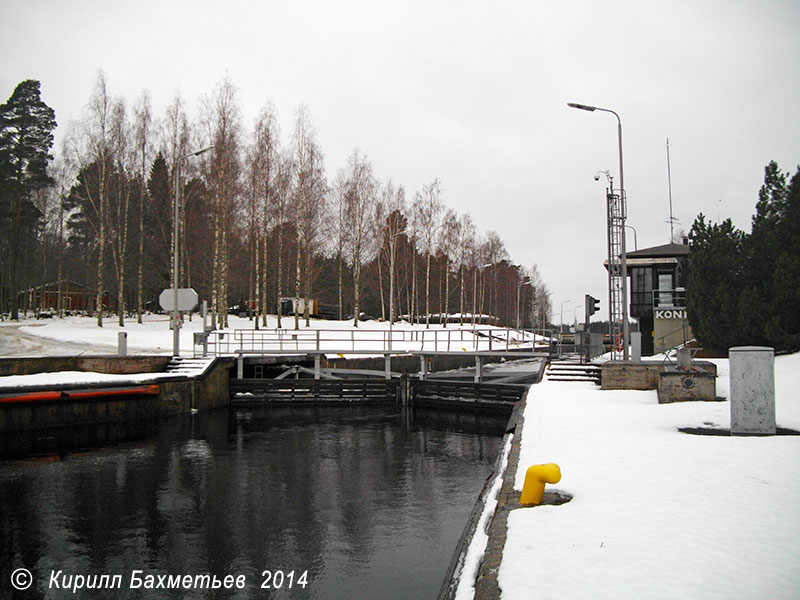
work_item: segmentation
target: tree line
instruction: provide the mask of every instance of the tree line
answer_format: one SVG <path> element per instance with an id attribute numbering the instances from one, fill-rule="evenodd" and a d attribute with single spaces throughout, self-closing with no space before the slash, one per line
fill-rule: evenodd
<path id="1" fill-rule="evenodd" d="M 750 233 L 738 230 L 728 218 L 721 223 L 709 223 L 701 212 L 690 230 L 691 245 L 687 291 L 687 310 L 689 322 L 696 337 L 706 346 L 726 350 L 733 346 L 752 345 L 772 346 L 778 351 L 800 351 L 800 166 L 790 178 L 773 160 L 765 168 L 764 183 L 759 191 Z"/>
<path id="2" fill-rule="evenodd" d="M 0 248 L 8 258 L 0 267 L 0 313 L 16 319 L 31 300 L 25 292 L 45 283 L 74 281 L 92 290 L 98 327 L 113 314 L 120 325 L 157 308 L 158 294 L 173 285 L 173 252 L 178 242 L 178 287 L 193 287 L 212 306 L 220 327 L 227 326 L 229 309 L 247 312 L 257 328 L 267 326 L 267 314 L 277 314 L 279 327 L 309 325 L 311 305 L 304 301 L 304 313 L 284 314 L 279 298 L 313 298 L 335 307 L 337 318 L 352 318 L 356 327 L 362 314 L 389 320 L 403 318 L 428 324 L 457 313 L 462 323 L 478 313 L 508 326 L 543 327 L 551 322 L 550 294 L 535 265 L 529 269 L 512 262 L 500 236 L 492 230 L 481 236 L 472 218 L 445 206 L 443 185 L 437 178 L 412 193 L 390 180 L 380 181 L 368 156 L 356 148 L 331 179 L 326 172 L 324 156 L 309 108 L 297 109 L 287 140 L 282 137 L 277 110 L 268 100 L 250 128 L 246 129 L 236 88 L 227 77 L 202 99 L 198 118 L 190 122 L 184 101 L 177 96 L 160 119 L 154 116 L 149 95 L 144 92 L 132 107 L 109 92 L 105 76 L 100 73 L 80 119 L 69 124 L 59 153 L 51 154 L 56 124 L 54 112 L 41 99 L 39 81 L 22 81 L 0 110 Z M 176 241 L 173 212 L 178 203 L 178 236 Z"/>

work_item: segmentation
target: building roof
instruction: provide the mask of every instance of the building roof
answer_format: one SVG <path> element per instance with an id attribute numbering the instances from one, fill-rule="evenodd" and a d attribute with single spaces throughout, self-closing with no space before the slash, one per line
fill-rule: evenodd
<path id="1" fill-rule="evenodd" d="M 664 245 L 641 249 L 631 252 L 626 252 L 626 258 L 662 258 L 687 256 L 690 251 L 690 246 L 686 244 L 669 243 Z"/>

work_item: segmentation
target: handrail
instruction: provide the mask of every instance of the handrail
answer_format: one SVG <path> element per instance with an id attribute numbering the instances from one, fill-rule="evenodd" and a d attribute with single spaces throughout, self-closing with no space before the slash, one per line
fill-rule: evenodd
<path id="1" fill-rule="evenodd" d="M 313 352 L 324 352 L 339 353 L 373 351 L 377 354 L 429 351 L 451 352 L 458 351 L 470 352 L 521 349 L 535 349 L 537 345 L 547 345 L 547 338 L 539 330 L 492 328 L 458 328 L 436 329 L 302 329 L 298 330 L 276 329 L 236 329 L 232 331 L 210 331 L 207 342 L 209 353 L 217 356 L 241 353 L 254 353 L 261 352 L 271 354 Z"/>
<path id="2" fill-rule="evenodd" d="M 686 308 L 686 292 L 684 288 L 677 288 L 675 289 L 654 290 L 651 292 L 652 298 L 652 303 L 653 309 L 678 308 Z"/>

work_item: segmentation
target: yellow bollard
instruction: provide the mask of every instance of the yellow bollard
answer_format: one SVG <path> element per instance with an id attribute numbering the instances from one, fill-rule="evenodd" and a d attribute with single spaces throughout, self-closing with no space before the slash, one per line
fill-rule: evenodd
<path id="1" fill-rule="evenodd" d="M 524 506 L 536 505 L 541 504 L 546 483 L 554 484 L 559 482 L 561 478 L 561 474 L 560 467 L 554 463 L 547 463 L 549 464 L 533 465 L 527 469 L 522 492 L 520 499 L 520 503 Z"/>

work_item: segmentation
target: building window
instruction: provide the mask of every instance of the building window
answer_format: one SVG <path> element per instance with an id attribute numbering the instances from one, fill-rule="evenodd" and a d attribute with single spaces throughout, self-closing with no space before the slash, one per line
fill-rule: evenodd
<path id="1" fill-rule="evenodd" d="M 657 308 L 674 307 L 673 296 L 673 272 L 658 272 L 658 283 Z"/>
<path id="2" fill-rule="evenodd" d="M 652 269 L 644 267 L 635 267 L 631 269 L 632 281 L 631 315 L 635 317 L 645 314 L 649 314 L 652 309 Z"/>

